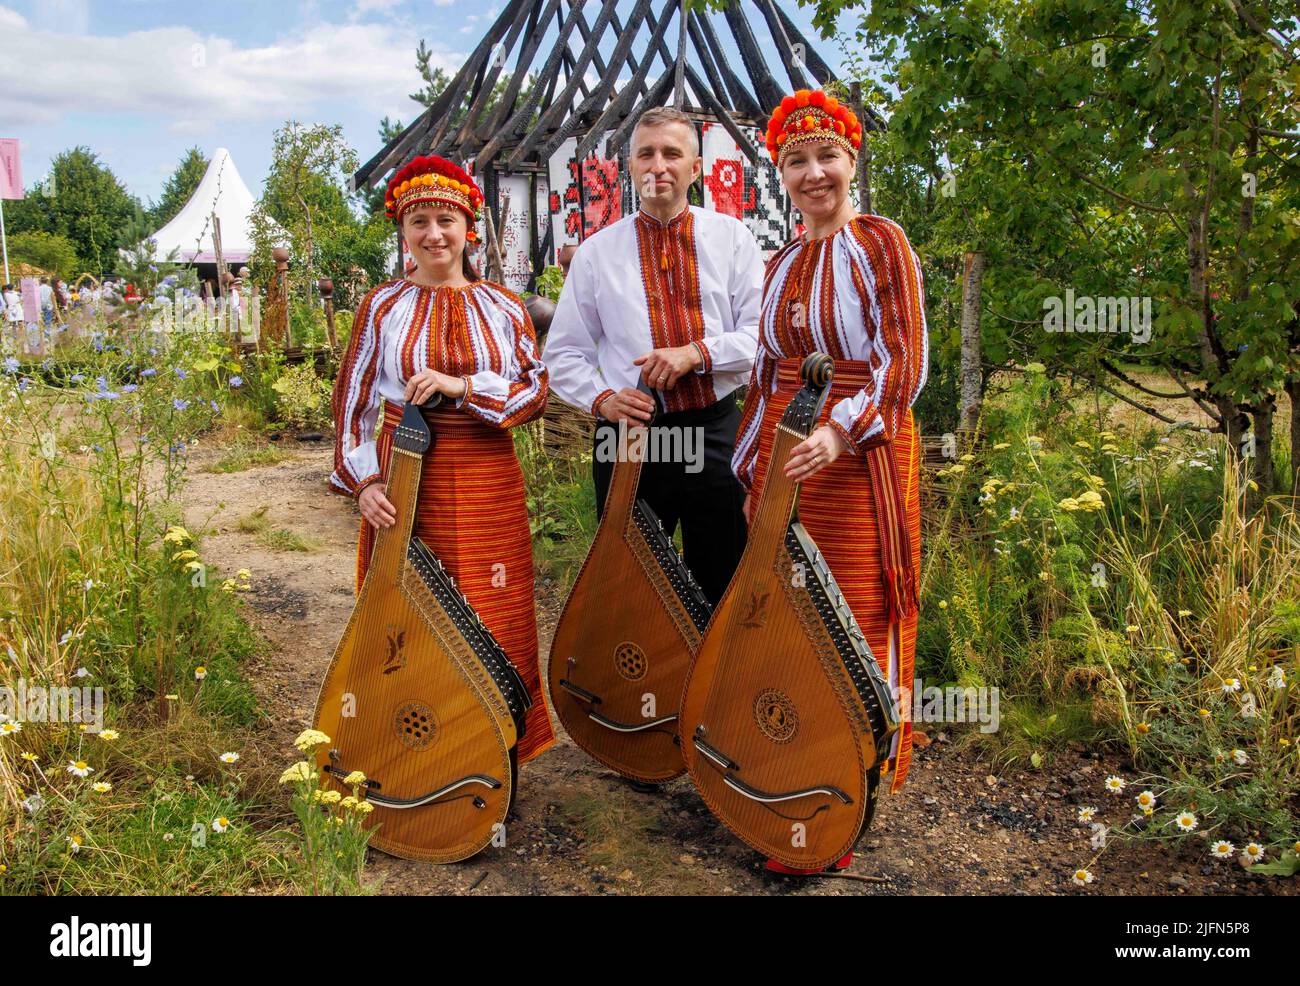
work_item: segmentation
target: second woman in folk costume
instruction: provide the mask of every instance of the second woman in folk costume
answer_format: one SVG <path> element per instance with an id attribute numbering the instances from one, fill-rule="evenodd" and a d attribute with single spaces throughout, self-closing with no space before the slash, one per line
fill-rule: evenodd
<path id="1" fill-rule="evenodd" d="M 920 559 L 919 496 L 920 436 L 910 409 L 926 380 L 928 351 L 921 266 L 899 224 L 878 215 L 858 215 L 848 196 L 862 131 L 855 115 L 823 92 L 802 90 L 784 99 L 771 116 L 766 143 L 795 206 L 801 211 L 807 231 L 772 256 L 766 267 L 758 349 L 733 458 L 735 473 L 748 492 L 744 511 L 749 518 L 770 468 L 801 482 L 798 516 L 824 556 L 895 695 L 911 693 L 917 626 L 917 580 Z M 835 359 L 832 388 L 815 431 L 783 462 L 769 462 L 776 424 L 799 385 L 801 359 L 815 351 Z M 911 748 L 911 725 L 905 700 L 883 780 L 896 793 L 907 775 Z M 768 869 L 792 872 L 771 862 Z"/>
<path id="2" fill-rule="evenodd" d="M 547 370 L 538 358 L 533 327 L 520 299 L 505 287 L 478 277 L 465 252 L 483 196 L 473 179 L 455 164 L 438 157 L 419 157 L 392 176 L 386 193 L 387 215 L 397 223 L 417 267 L 409 276 L 388 281 L 371 290 L 358 306 L 348 347 L 335 384 L 333 406 L 337 433 L 333 490 L 357 497 L 363 519 L 358 547 L 357 586 L 362 585 L 377 527 L 391 526 L 397 517 L 384 487 L 394 431 L 406 401 L 424 402 L 437 392 L 445 396 L 441 407 L 425 415 L 436 438 L 435 450 L 425 457 L 413 532 L 434 552 L 520 673 L 534 701 L 517 752 L 520 765 L 537 756 L 556 742 L 540 687 L 531 541 L 522 474 L 509 429 L 542 415 L 547 397 Z"/>

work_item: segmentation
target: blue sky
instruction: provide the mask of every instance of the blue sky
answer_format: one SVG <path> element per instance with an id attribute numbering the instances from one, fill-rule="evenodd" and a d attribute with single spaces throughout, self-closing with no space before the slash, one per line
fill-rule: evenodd
<path id="1" fill-rule="evenodd" d="M 272 132 L 286 120 L 342 124 L 345 136 L 364 162 L 380 148 L 376 126 L 385 114 L 409 123 L 421 108 L 407 96 L 421 86 L 413 54 L 421 37 L 434 53 L 434 62 L 454 71 L 480 39 L 505 0 L 219 0 L 200 3 L 169 0 L 0 0 L 0 137 L 20 138 L 24 185 L 29 188 L 47 173 L 53 156 L 76 145 L 87 145 L 144 202 L 156 198 L 187 147 L 197 146 L 209 156 L 217 146 L 228 147 L 242 175 L 256 196 L 269 165 Z M 783 6 L 834 70 L 842 60 L 838 43 L 815 38 L 810 11 L 785 0 Z M 765 25 L 750 3 L 745 6 L 760 44 L 771 45 Z M 595 0 L 588 0 L 588 21 L 599 11 Z M 844 15 L 840 27 L 851 29 L 854 15 Z"/>

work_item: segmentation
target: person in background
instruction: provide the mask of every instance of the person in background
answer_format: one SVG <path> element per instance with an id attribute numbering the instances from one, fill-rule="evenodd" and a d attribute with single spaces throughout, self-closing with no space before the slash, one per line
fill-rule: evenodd
<path id="1" fill-rule="evenodd" d="M 49 327 L 54 321 L 54 294 L 49 277 L 40 278 L 38 293 L 41 312 L 41 318 L 44 326 Z"/>
<path id="2" fill-rule="evenodd" d="M 4 316 L 7 324 L 14 325 L 23 322 L 23 311 L 21 297 L 12 284 L 5 284 L 3 290 L 4 304 L 5 302 Z"/>

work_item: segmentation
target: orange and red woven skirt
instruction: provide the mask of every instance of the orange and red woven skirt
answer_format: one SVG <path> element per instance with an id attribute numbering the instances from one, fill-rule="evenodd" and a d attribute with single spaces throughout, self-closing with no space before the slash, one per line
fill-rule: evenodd
<path id="1" fill-rule="evenodd" d="M 525 734 L 516 751 L 520 766 L 556 743 L 540 681 L 531 538 L 523 478 L 509 430 L 489 426 L 463 411 L 447 408 L 425 415 L 435 440 L 424 460 L 413 532 L 435 553 L 521 675 L 534 702 L 527 716 Z M 401 419 L 403 404 L 385 403 L 383 426 L 376 445 L 381 472 L 387 482 L 393 430 Z M 357 588 L 362 584 L 373 547 L 374 529 L 363 519 L 358 547 Z"/>
<path id="2" fill-rule="evenodd" d="M 904 719 L 882 777 L 893 792 L 899 790 L 908 772 L 912 745 L 911 698 L 917 630 L 917 612 L 903 618 L 891 634 L 881 576 L 880 534 L 870 474 L 862 455 L 846 452 L 801 485 L 797 516 L 822 552 L 854 616 L 896 695 L 900 682 L 904 690 L 900 711 Z M 914 571 L 920 573 L 920 436 L 910 409 L 891 445 L 902 489 L 908 542 Z M 791 398 L 803 386 L 798 372 L 803 359 L 787 358 L 777 362 L 777 390 L 766 402 L 761 426 L 752 495 L 756 505 L 768 468 L 784 468 L 784 463 L 770 464 L 775 429 Z M 834 405 L 872 381 L 866 361 L 835 360 L 831 390 L 816 424 L 825 424 Z"/>

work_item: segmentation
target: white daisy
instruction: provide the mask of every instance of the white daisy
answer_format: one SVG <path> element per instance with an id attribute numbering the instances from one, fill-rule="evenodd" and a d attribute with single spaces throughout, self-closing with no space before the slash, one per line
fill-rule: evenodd
<path id="1" fill-rule="evenodd" d="M 1097 812 L 1097 808 L 1090 806 L 1081 806 L 1078 811 L 1078 821 L 1081 823 L 1091 823 Z"/>
<path id="2" fill-rule="evenodd" d="M 1174 822 L 1181 831 L 1186 832 L 1191 832 L 1197 827 L 1198 821 L 1195 815 L 1189 811 L 1183 811 L 1175 817 Z"/>
<path id="3" fill-rule="evenodd" d="M 1088 869 L 1080 868 L 1075 871 L 1072 877 L 1072 882 L 1076 885 L 1081 886 L 1085 886 L 1093 882 L 1094 878 L 1093 874 Z"/>
<path id="4" fill-rule="evenodd" d="M 1157 802 L 1156 796 L 1149 789 L 1138 794 L 1135 799 L 1140 809 L 1149 810 L 1154 808 Z"/>
<path id="5" fill-rule="evenodd" d="M 1241 690 L 1241 684 L 1238 678 L 1229 678 L 1224 680 L 1221 689 L 1224 694 L 1230 694 Z"/>
<path id="6" fill-rule="evenodd" d="M 232 764 L 236 762 L 240 759 L 240 755 L 236 752 L 224 752 L 219 757 L 220 761 L 227 764 Z"/>
<path id="7" fill-rule="evenodd" d="M 70 761 L 68 767 L 66 768 L 67 772 L 79 777 L 84 778 L 93 772 L 94 768 L 90 767 L 86 762 L 78 760 L 79 761 Z"/>
<path id="8" fill-rule="evenodd" d="M 1125 781 L 1120 777 L 1116 775 L 1110 775 L 1104 781 L 1107 792 L 1117 795 L 1123 792 L 1125 785 Z"/>
<path id="9" fill-rule="evenodd" d="M 1233 749 L 1230 754 L 1237 765 L 1244 765 L 1248 763 L 1248 756 L 1245 750 L 1239 749 Z"/>
<path id="10" fill-rule="evenodd" d="M 1258 862 L 1264 858 L 1265 854 L 1265 848 L 1254 842 L 1246 844 L 1242 851 L 1242 860 L 1251 864 Z"/>
<path id="11" fill-rule="evenodd" d="M 222 816 L 213 820 L 211 824 L 212 829 L 218 833 L 224 833 L 229 827 L 230 823 L 227 817 Z"/>
<path id="12" fill-rule="evenodd" d="M 1213 843 L 1210 851 L 1212 856 L 1219 859 L 1227 859 L 1232 857 L 1235 851 L 1235 847 L 1231 842 L 1224 840 L 1220 840 Z"/>

